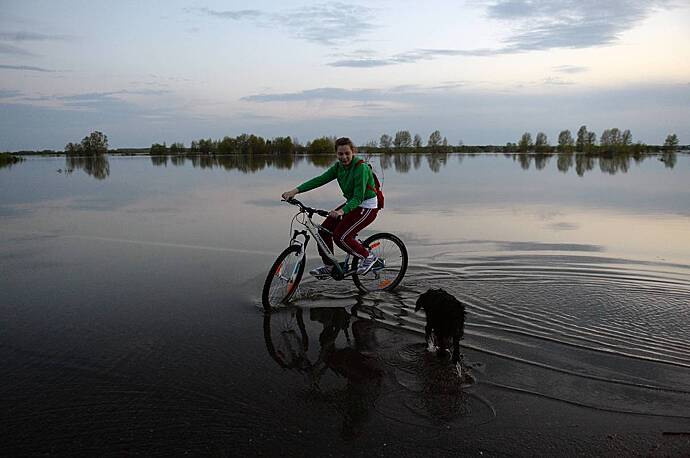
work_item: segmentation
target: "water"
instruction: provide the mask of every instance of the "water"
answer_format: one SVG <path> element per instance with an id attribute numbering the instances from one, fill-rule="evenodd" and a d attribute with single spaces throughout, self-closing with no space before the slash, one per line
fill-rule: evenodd
<path id="1" fill-rule="evenodd" d="M 36 157 L 0 171 L 0 365 L 5 449 L 18 453 L 265 454 L 363 454 L 486 453 L 543 454 L 561 450 L 617 454 L 627 451 L 681 454 L 690 450 L 686 436 L 663 434 L 690 430 L 690 157 L 606 158 L 484 155 L 476 156 L 440 155 L 371 158 L 384 184 L 386 207 L 367 234 L 384 230 L 399 235 L 409 248 L 411 266 L 401 287 L 392 294 L 360 295 L 352 283 L 304 279 L 292 307 L 265 316 L 258 300 L 268 266 L 288 242 L 294 208 L 279 201 L 280 193 L 321 172 L 332 158 L 279 160 L 271 159 L 110 157 L 101 162 Z M 468 305 L 461 373 L 423 349 L 424 314 L 413 312 L 417 296 L 430 287 L 443 287 Z M 308 205 L 331 209 L 341 201 L 336 185 L 300 196 Z M 317 264 L 316 249 L 311 245 L 309 268 Z"/>

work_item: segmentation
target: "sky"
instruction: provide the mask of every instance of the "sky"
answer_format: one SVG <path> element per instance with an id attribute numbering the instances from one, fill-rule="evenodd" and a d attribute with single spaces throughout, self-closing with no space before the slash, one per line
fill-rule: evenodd
<path id="1" fill-rule="evenodd" d="M 251 133 L 268 138 L 289 135 L 303 143 L 322 136 L 348 136 L 360 145 L 403 129 L 426 139 L 436 129 L 452 144 L 503 144 L 517 141 L 523 132 L 545 132 L 553 145 L 562 129 L 575 133 L 582 124 L 598 134 L 612 127 L 631 130 L 634 141 L 660 145 L 669 133 L 676 133 L 684 145 L 690 141 L 690 0 L 510 0 L 334 2 L 252 1 L 200 1 L 0 0 L 0 151 L 58 149 L 99 129 L 108 136 L 110 147 L 147 147 L 156 142 L 181 142 Z"/>

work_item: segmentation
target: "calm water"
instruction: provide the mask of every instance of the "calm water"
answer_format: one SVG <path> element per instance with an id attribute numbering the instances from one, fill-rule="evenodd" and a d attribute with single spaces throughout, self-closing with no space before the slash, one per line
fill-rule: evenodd
<path id="1" fill-rule="evenodd" d="M 386 208 L 368 232 L 391 231 L 403 238 L 411 255 L 409 273 L 396 293 L 361 296 L 351 282 L 304 280 L 293 306 L 265 316 L 258 301 L 266 270 L 288 242 L 294 208 L 279 201 L 280 193 L 321 172 L 332 158 L 294 160 L 112 157 L 99 161 L 34 158 L 0 171 L 0 384 L 3 398 L 2 424 L 4 449 L 20 453 L 261 454 L 404 454 L 475 452 L 529 454 L 565 449 L 616 453 L 630 446 L 641 452 L 663 432 L 690 431 L 690 155 L 633 159 L 437 155 L 371 158 L 384 182 Z M 459 379 L 447 364 L 423 352 L 423 314 L 414 313 L 415 298 L 429 287 L 442 287 L 467 303 L 468 317 L 463 344 L 465 378 Z M 342 201 L 336 184 L 300 196 L 308 205 L 330 209 Z M 663 436 L 660 449 L 683 454 L 683 436 Z M 318 257 L 312 243 L 309 266 L 315 265 Z"/>

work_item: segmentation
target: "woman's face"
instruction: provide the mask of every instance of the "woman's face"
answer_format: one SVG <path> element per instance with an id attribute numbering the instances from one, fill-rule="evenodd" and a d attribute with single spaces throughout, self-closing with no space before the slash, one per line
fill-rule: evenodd
<path id="1" fill-rule="evenodd" d="M 343 166 L 349 166 L 353 158 L 354 154 L 352 150 L 349 145 L 339 145 L 336 151 L 337 157 L 340 162 Z"/>

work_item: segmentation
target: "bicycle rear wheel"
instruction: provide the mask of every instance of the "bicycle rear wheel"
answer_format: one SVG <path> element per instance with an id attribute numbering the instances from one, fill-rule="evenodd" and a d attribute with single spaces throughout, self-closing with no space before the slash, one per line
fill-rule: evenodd
<path id="1" fill-rule="evenodd" d="M 397 287 L 402 280 L 406 272 L 408 264 L 408 256 L 406 248 L 403 242 L 395 235 L 388 233 L 379 233 L 371 236 L 362 243 L 368 250 L 379 258 L 370 272 L 363 276 L 353 273 L 353 280 L 356 286 L 363 292 L 378 291 L 390 291 Z M 356 269 L 359 261 L 356 257 L 352 264 L 352 268 Z"/>
<path id="2" fill-rule="evenodd" d="M 305 268 L 306 258 L 300 246 L 293 245 L 285 249 L 278 257 L 270 269 L 263 288 L 262 295 L 262 303 L 265 309 L 269 310 L 282 304 L 287 303 L 296 290 L 301 280 Z"/>

